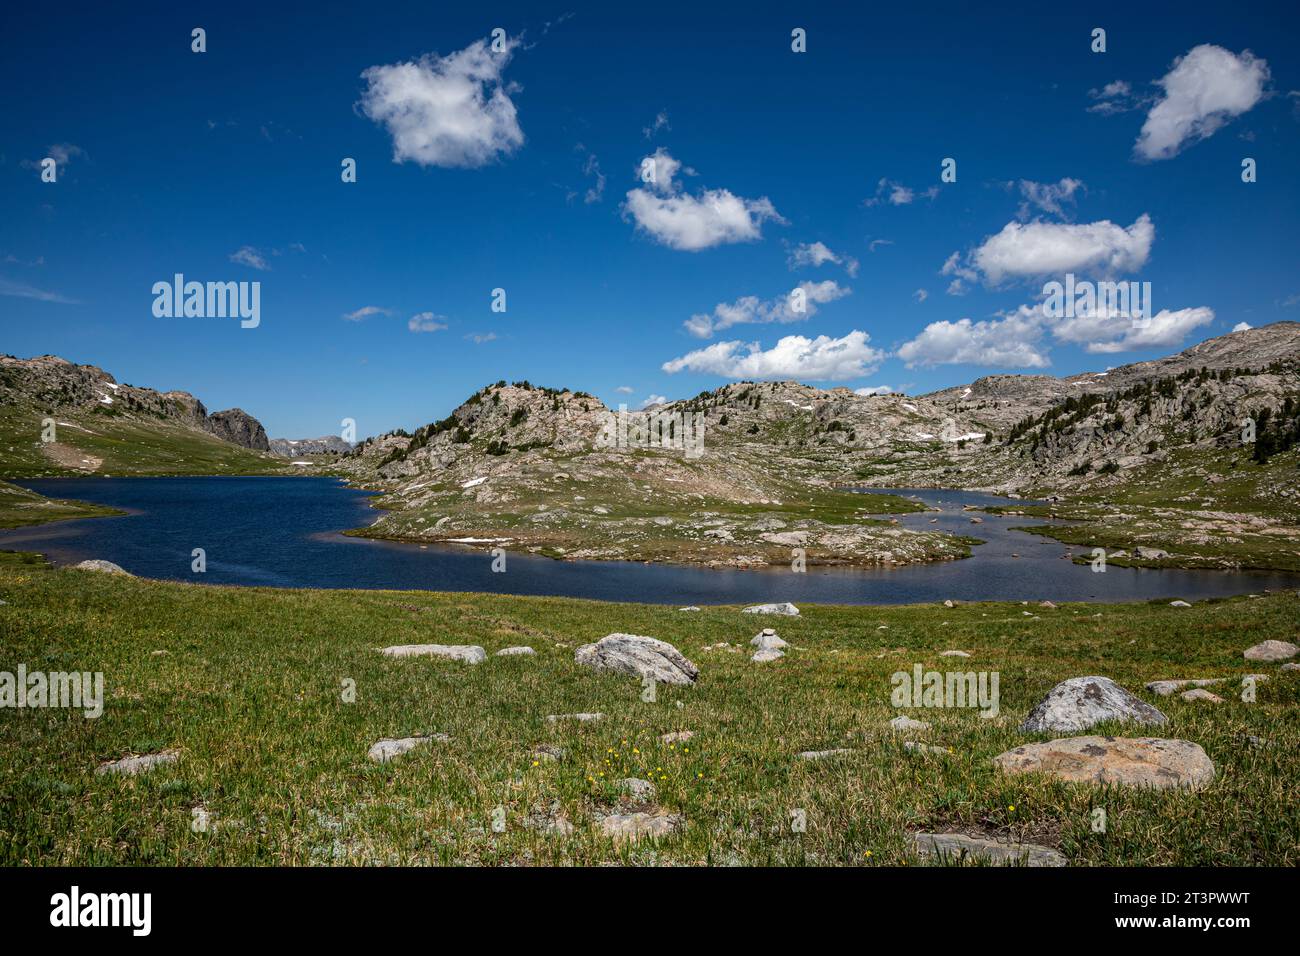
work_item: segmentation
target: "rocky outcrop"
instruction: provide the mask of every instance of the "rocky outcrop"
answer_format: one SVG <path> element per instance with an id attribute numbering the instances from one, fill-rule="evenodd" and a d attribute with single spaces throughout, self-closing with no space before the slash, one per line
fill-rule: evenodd
<path id="1" fill-rule="evenodd" d="M 48 355 L 25 359 L 0 355 L 0 403 L 29 407 L 40 413 L 77 412 L 143 420 L 161 420 L 204 431 L 222 440 L 256 451 L 267 451 L 270 447 L 263 427 L 256 418 L 237 408 L 209 415 L 202 402 L 190 393 L 176 390 L 161 392 L 148 388 L 118 383 L 112 375 L 95 366 L 74 364 L 57 356 Z"/>
<path id="2" fill-rule="evenodd" d="M 300 456 L 330 454 L 343 455 L 349 453 L 354 446 L 337 435 L 329 435 L 317 438 L 293 440 L 281 438 L 269 440 L 269 451 L 278 457 L 295 458 Z"/>
<path id="3" fill-rule="evenodd" d="M 579 664 L 598 670 L 627 674 L 668 684 L 687 685 L 698 679 L 699 669 L 669 643 L 648 637 L 619 633 L 606 636 L 596 643 L 581 646 L 575 652 L 575 661 Z"/>
<path id="4" fill-rule="evenodd" d="M 1136 697 L 1108 678 L 1095 676 L 1068 679 L 1058 684 L 1035 706 L 1019 729 L 1026 733 L 1049 731 L 1064 732 L 1076 732 L 1107 720 L 1128 721 L 1151 725 L 1163 724 L 1168 719 L 1159 710 Z"/>
<path id="5" fill-rule="evenodd" d="M 270 446 L 265 430 L 259 421 L 238 407 L 209 415 L 205 424 L 205 429 L 215 436 L 236 445 L 258 451 L 270 451 Z"/>

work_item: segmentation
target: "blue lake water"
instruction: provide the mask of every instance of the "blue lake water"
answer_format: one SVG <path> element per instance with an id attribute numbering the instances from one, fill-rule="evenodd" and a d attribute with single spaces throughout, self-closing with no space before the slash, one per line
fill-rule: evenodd
<path id="1" fill-rule="evenodd" d="M 1123 601 L 1162 598 L 1194 599 L 1299 587 L 1300 574 L 1109 568 L 1102 574 L 1063 558 L 1066 553 L 1085 553 L 1040 536 L 1009 529 L 1043 522 L 1039 519 L 982 515 L 983 524 L 973 526 L 962 506 L 1015 503 L 974 492 L 896 489 L 894 493 L 913 494 L 941 511 L 900 516 L 901 525 L 918 530 L 941 530 L 986 540 L 966 560 L 884 569 L 816 569 L 797 575 L 788 568 L 742 571 L 622 562 L 569 562 L 509 552 L 505 573 L 493 573 L 489 552 L 461 546 L 430 546 L 347 537 L 341 531 L 371 524 L 378 515 L 368 504 L 369 495 L 326 477 L 187 477 L 183 478 L 77 478 L 30 480 L 17 483 L 52 497 L 80 499 L 121 508 L 130 514 L 0 531 L 0 549 L 39 551 L 61 565 L 89 558 L 107 559 L 140 576 L 205 583 L 283 587 L 417 589 L 563 596 L 682 605 L 792 601 L 798 603 L 886 604 L 960 600 L 1055 600 Z M 194 548 L 206 550 L 207 572 L 191 572 Z"/>

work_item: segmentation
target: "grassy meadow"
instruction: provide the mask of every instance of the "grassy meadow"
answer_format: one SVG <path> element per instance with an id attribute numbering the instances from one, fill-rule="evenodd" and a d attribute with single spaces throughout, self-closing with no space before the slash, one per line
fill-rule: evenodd
<path id="1" fill-rule="evenodd" d="M 207 587 L 52 568 L 33 555 L 0 554 L 0 669 L 103 671 L 106 708 L 97 720 L 66 710 L 0 710 L 0 863 L 9 865 L 582 864 L 917 865 L 909 830 L 951 830 L 1053 846 L 1075 865 L 1300 865 L 1300 674 L 1242 660 L 1242 649 L 1267 638 L 1298 639 L 1300 598 L 1293 592 L 1200 603 L 1194 606 L 992 603 L 877 608 L 805 606 L 801 618 L 747 616 L 732 606 L 686 612 L 659 606 L 475 594 Z M 1016 730 L 1026 713 L 1056 681 L 1089 674 L 1108 675 L 1169 715 L 1163 729 L 1104 724 L 1087 732 L 1180 737 L 1201 744 L 1217 766 L 1215 781 L 1199 793 L 1080 786 L 995 772 L 991 757 L 1034 738 Z M 617 630 L 671 641 L 702 669 L 694 687 L 659 686 L 655 702 L 642 701 L 641 682 L 575 665 L 573 649 Z M 990 721 L 973 710 L 893 709 L 890 674 L 919 664 L 928 669 L 1000 672 L 1001 714 Z M 658 792 L 649 802 L 685 819 L 680 831 L 657 842 L 615 843 L 597 832 L 599 815 L 634 807 L 614 783 L 625 776 L 652 780 Z M 1252 704 L 1224 684 L 1222 705 L 1152 697 L 1141 685 L 1152 679 L 1243 675 L 1268 671 Z M 387 659 L 375 649 L 405 643 L 480 644 L 490 656 L 478 666 L 435 658 Z M 134 778 L 93 773 L 105 760 L 175 748 L 180 759 Z M 381 765 L 367 760 L 367 749 L 380 738 L 448 734 Z M 780 661 L 752 664 L 747 642 L 768 625 L 792 645 Z M 885 724 L 901 712 L 933 724 L 927 732 L 898 734 Z M 547 722 L 547 715 L 600 711 L 604 720 Z M 492 652 L 515 644 L 534 647 L 536 656 L 496 657 Z M 851 752 L 811 762 L 800 751 L 839 748 Z M 1107 832 L 1091 831 L 1094 807 L 1107 810 Z M 942 753 L 906 751 L 904 738 L 940 747 Z M 669 744 L 660 735 L 693 730 L 689 742 Z M 804 833 L 790 826 L 795 810 L 805 811 Z M 968 651 L 970 659 L 939 657 L 947 648 Z"/>

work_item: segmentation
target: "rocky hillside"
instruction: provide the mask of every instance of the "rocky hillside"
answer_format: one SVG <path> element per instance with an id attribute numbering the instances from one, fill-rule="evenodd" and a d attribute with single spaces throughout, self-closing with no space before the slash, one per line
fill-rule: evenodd
<path id="1" fill-rule="evenodd" d="M 112 375 L 95 366 L 74 364 L 54 355 L 23 359 L 0 355 L 0 473 L 9 476 L 87 472 L 124 474 L 260 472 L 277 466 L 263 455 L 270 447 L 264 428 L 256 418 L 237 408 L 209 414 L 203 403 L 189 392 L 157 390 L 118 383 Z M 53 420 L 52 436 L 47 435 L 46 420 Z"/>
<path id="2" fill-rule="evenodd" d="M 901 395 L 861 396 L 843 387 L 825 390 L 792 382 L 735 383 L 648 410 L 673 447 L 673 429 L 695 421 L 702 423 L 703 447 L 693 456 L 678 441 L 675 448 L 632 441 L 627 447 L 609 447 L 610 410 L 590 394 L 501 381 L 474 394 L 450 415 L 411 434 L 393 433 L 362 443 L 340 466 L 359 482 L 389 492 L 385 513 L 368 534 L 423 540 L 503 542 L 568 557 L 671 559 L 748 566 L 788 561 L 789 547 L 802 547 L 825 562 L 888 563 L 952 556 L 936 543 L 893 528 L 883 531 L 862 515 L 890 510 L 861 497 L 836 492 L 837 486 L 974 488 L 1014 495 L 1121 496 L 1142 488 L 1188 501 L 1187 482 L 1223 485 L 1234 507 L 1288 518 L 1300 503 L 1296 497 L 1296 447 L 1300 444 L 1300 324 L 1284 323 L 1216 338 L 1170 358 L 1065 378 L 1002 375 L 915 398 Z M 1255 441 L 1242 442 L 1246 419 L 1255 422 Z"/>
<path id="3" fill-rule="evenodd" d="M 121 413 L 142 417 L 163 418 L 201 429 L 225 441 L 257 451 L 269 451 L 269 443 L 264 428 L 256 418 L 237 408 L 209 414 L 201 401 L 185 391 L 158 392 L 152 389 L 119 384 L 112 375 L 95 366 L 73 364 L 57 356 L 47 355 L 25 360 L 4 354 L 0 359 L 0 401 L 35 405 L 53 412 L 72 410 Z"/>
<path id="4" fill-rule="evenodd" d="M 271 439 L 269 449 L 273 455 L 286 458 L 297 458 L 314 455 L 343 455 L 352 451 L 353 445 L 338 436 L 330 435 L 317 438 L 292 440 L 281 438 Z"/>
<path id="5" fill-rule="evenodd" d="M 597 398 L 581 392 L 499 382 L 475 393 L 448 417 L 420 428 L 414 435 L 392 434 L 363 443 L 341 466 L 364 484 L 390 492 L 384 503 L 385 513 L 367 533 L 377 536 L 486 545 L 497 543 L 562 557 L 690 561 L 718 566 L 751 567 L 791 563 L 793 548 L 805 549 L 809 563 L 904 563 L 964 556 L 966 544 L 943 535 L 909 532 L 870 515 L 915 510 L 914 502 L 837 492 L 826 475 L 799 466 L 815 448 L 838 449 L 845 423 L 833 424 L 841 402 L 856 407 L 857 397 L 840 389 L 818 419 L 805 411 L 816 390 L 796 384 L 734 385 L 692 401 L 654 408 L 661 415 L 699 414 L 705 423 L 705 444 L 698 458 L 672 447 L 613 447 L 604 439 L 611 414 Z M 899 405 L 875 417 L 905 421 L 914 414 Z M 663 425 L 671 444 L 681 420 Z"/>

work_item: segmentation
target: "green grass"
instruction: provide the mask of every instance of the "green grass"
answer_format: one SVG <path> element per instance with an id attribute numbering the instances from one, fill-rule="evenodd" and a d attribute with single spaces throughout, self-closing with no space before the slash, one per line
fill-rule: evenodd
<path id="1" fill-rule="evenodd" d="M 0 481 L 0 528 L 13 528 L 71 519 L 120 515 L 125 513 L 111 507 L 73 500 L 51 499 L 26 489 Z"/>
<path id="2" fill-rule="evenodd" d="M 1043 608 L 1001 603 L 880 608 L 805 606 L 802 618 L 756 618 L 727 607 L 686 614 L 671 608 L 562 599 L 420 592 L 283 590 L 208 587 L 52 569 L 28 555 L 0 555 L 0 670 L 91 670 L 105 673 L 106 711 L 97 721 L 60 710 L 0 710 L 0 862 L 11 865 L 404 863 L 411 864 L 916 864 L 906 836 L 910 830 L 954 828 L 1055 845 L 1076 865 L 1300 865 L 1300 675 L 1242 661 L 1241 649 L 1266 638 L 1296 639 L 1300 599 L 1292 593 L 1171 608 L 1164 603 Z M 1268 669 L 1255 703 L 1202 704 L 1155 698 L 1171 721 L 1158 733 L 1201 743 L 1218 768 L 1214 783 L 1199 793 L 1096 788 L 997 775 L 990 758 L 1031 738 L 1015 729 L 1030 707 L 1059 679 L 1101 673 L 1146 697 L 1141 684 L 1156 678 L 1231 676 Z M 997 670 L 1001 676 L 1001 717 L 985 721 L 969 710 L 911 711 L 935 726 L 914 738 L 952 749 L 949 755 L 908 753 L 890 730 L 889 675 L 918 663 L 933 669 Z M 573 649 L 616 630 L 670 640 L 702 668 L 694 687 L 659 687 L 657 702 L 642 702 L 640 682 L 576 666 Z M 619 804 L 612 779 L 653 776 L 661 806 L 686 818 L 684 831 L 659 843 L 617 846 L 595 835 L 593 818 Z M 375 647 L 419 642 L 532 645 L 536 657 L 490 658 L 477 667 L 430 658 L 387 660 Z M 92 774 L 100 761 L 177 747 L 181 760 L 134 779 Z M 767 624 L 793 645 L 785 659 L 765 666 L 707 644 L 743 645 Z M 365 759 L 377 738 L 437 732 L 452 735 L 380 766 Z M 560 812 L 577 827 L 571 837 L 547 834 L 524 824 Z M 545 714 L 602 711 L 607 719 L 593 724 L 548 724 Z M 839 747 L 855 752 L 823 763 L 798 760 L 799 751 Z M 687 728 L 697 734 L 687 745 L 662 745 L 659 735 Z M 533 747 L 565 747 L 562 760 L 534 764 Z M 1091 809 L 1107 808 L 1108 832 L 1091 832 Z M 212 814 L 208 833 L 190 829 L 196 806 Z M 807 814 L 807 832 L 791 833 L 790 813 Z M 937 656 L 949 647 L 971 652 L 969 661 Z M 506 811 L 505 832 L 491 829 L 496 807 Z M 345 703 L 340 690 L 355 680 L 356 702 Z M 1144 733 L 1114 724 L 1098 732 Z"/>
<path id="3" fill-rule="evenodd" d="M 0 407 L 0 475 L 9 478 L 55 476 L 90 473 L 115 476 L 203 475 L 221 474 L 240 475 L 270 474 L 294 471 L 285 461 L 226 442 L 199 430 L 165 420 L 134 416 L 107 410 L 91 412 L 65 410 L 54 414 L 56 442 L 49 448 L 41 442 L 44 412 L 15 406 Z M 89 458 L 94 467 L 68 464 Z"/>

